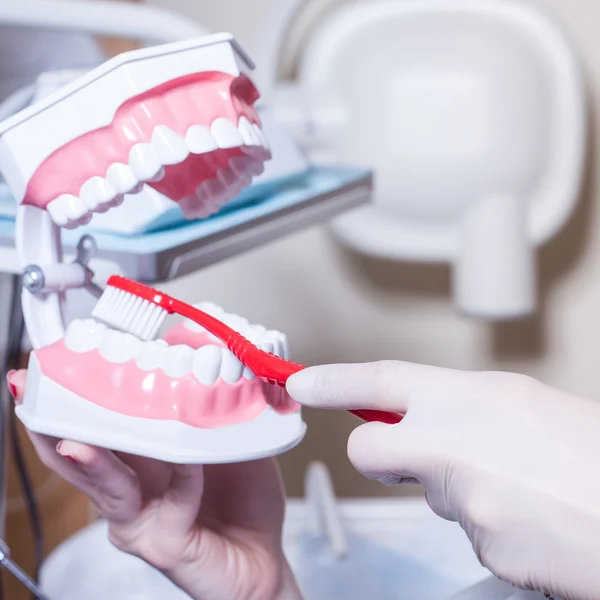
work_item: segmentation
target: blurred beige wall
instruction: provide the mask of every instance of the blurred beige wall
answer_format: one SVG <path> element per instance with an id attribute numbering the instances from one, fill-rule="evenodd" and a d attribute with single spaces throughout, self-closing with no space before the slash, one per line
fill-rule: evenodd
<path id="1" fill-rule="evenodd" d="M 311 364 L 329 361 L 368 361 L 387 357 L 459 368 L 512 370 L 527 373 L 562 388 L 600 398 L 600 215 L 598 211 L 598 170 L 592 146 L 586 189 L 575 217 L 563 233 L 539 254 L 539 267 L 542 302 L 538 316 L 526 322 L 493 326 L 466 320 L 455 313 L 449 295 L 449 273 L 446 268 L 387 264 L 350 255 L 335 244 L 322 227 L 313 229 L 172 284 L 171 289 L 189 301 L 211 299 L 256 321 L 287 331 L 297 359 Z M 303 469 L 309 459 L 323 458 L 334 471 L 336 488 L 342 495 L 399 494 L 406 490 L 387 490 L 356 475 L 344 454 L 347 435 L 356 423 L 349 415 L 306 412 L 310 432 L 303 445 L 282 458 L 289 493 L 301 494 Z M 260 24 L 279 0 L 222 0 L 215 2 L 192 0 L 159 0 L 163 5 L 189 14 L 211 28 L 232 31 L 251 51 L 258 39 Z M 569 31 L 581 53 L 590 84 L 591 105 L 595 107 L 600 75 L 600 3 L 596 0 L 548 0 L 547 5 Z M 593 138 L 598 127 L 594 119 Z"/>

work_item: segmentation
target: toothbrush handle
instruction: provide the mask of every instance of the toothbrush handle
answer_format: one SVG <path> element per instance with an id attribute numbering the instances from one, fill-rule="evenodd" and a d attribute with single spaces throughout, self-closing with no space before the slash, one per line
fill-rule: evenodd
<path id="1" fill-rule="evenodd" d="M 270 353 L 261 350 L 239 333 L 229 339 L 228 346 L 232 353 L 259 378 L 280 386 L 285 387 L 287 380 L 294 374 L 306 368 L 305 366 L 289 361 Z M 397 424 L 402 420 L 402 416 L 396 413 L 374 410 L 363 409 L 347 411 L 366 422 L 381 422 L 389 424 Z"/>

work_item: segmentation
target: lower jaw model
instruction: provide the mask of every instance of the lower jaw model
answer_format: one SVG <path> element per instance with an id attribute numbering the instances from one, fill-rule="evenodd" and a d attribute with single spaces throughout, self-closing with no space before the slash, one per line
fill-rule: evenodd
<path id="1" fill-rule="evenodd" d="M 65 338 L 31 353 L 25 401 L 17 409 L 17 414 L 29 429 L 57 437 L 77 440 L 121 451 L 179 463 L 206 463 L 251 460 L 284 452 L 300 442 L 305 432 L 299 409 L 283 389 L 256 379 L 230 351 L 204 329 L 189 320 L 171 328 L 161 340 L 143 342 L 131 335 L 114 330 L 91 318 L 73 321 L 68 327 Z M 283 334 L 250 324 L 244 319 L 226 313 L 214 305 L 201 303 L 199 307 L 238 331 L 264 350 L 285 358 L 287 354 L 287 340 Z"/>
<path id="2" fill-rule="evenodd" d="M 298 444 L 306 433 L 299 409 L 281 388 L 258 381 L 226 348 L 197 325 L 185 322 L 169 331 L 164 339 L 145 342 L 90 319 L 73 321 L 64 331 L 64 290 L 88 284 L 78 280 L 81 265 L 62 263 L 59 228 L 75 229 L 89 222 L 95 213 L 107 212 L 147 185 L 179 203 L 186 218 L 204 218 L 218 211 L 261 173 L 271 154 L 254 105 L 259 95 L 249 76 L 253 64 L 229 35 L 220 35 L 125 53 L 85 75 L 0 124 L 0 169 L 19 204 L 16 229 L 17 247 L 25 271 L 33 266 L 40 286 L 24 288 L 23 305 L 28 334 L 33 343 L 25 399 L 16 412 L 27 428 L 35 432 L 176 463 L 216 463 L 245 461 L 278 454 Z M 211 306 L 202 306 L 265 350 L 287 357 L 286 337 Z"/>

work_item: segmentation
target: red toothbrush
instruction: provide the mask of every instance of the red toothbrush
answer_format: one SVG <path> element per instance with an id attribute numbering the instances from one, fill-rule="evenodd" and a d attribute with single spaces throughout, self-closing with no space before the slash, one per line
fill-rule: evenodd
<path id="1" fill-rule="evenodd" d="M 259 349 L 242 335 L 207 313 L 147 286 L 120 276 L 110 276 L 106 289 L 92 312 L 93 317 L 116 329 L 130 333 L 143 340 L 148 341 L 154 339 L 161 325 L 169 314 L 177 314 L 197 323 L 224 343 L 243 365 L 251 370 L 257 378 L 284 387 L 289 377 L 306 367 Z M 392 424 L 400 422 L 403 416 L 391 412 L 372 410 L 352 410 L 351 413 L 365 421 L 376 421 Z"/>

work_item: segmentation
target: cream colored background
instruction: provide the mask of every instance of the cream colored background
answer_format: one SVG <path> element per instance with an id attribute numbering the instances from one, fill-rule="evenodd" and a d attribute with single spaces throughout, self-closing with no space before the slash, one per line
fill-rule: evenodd
<path id="1" fill-rule="evenodd" d="M 311 364 L 328 361 L 363 361 L 393 358 L 461 368 L 514 370 L 531 374 L 551 384 L 575 392 L 600 398 L 600 217 L 597 210 L 598 172 L 592 147 L 590 173 L 578 213 L 565 231 L 540 253 L 540 281 L 542 304 L 539 315 L 528 322 L 494 326 L 464 320 L 454 312 L 449 299 L 449 273 L 445 267 L 400 266 L 353 257 L 335 244 L 323 228 L 313 229 L 180 281 L 170 287 L 187 300 L 211 299 L 256 321 L 287 331 L 297 359 Z M 309 459 L 322 458 L 332 467 L 338 492 L 345 495 L 402 493 L 406 490 L 386 490 L 357 476 L 344 454 L 346 437 L 356 421 L 345 414 L 306 414 L 310 432 L 306 441 L 282 460 L 290 494 L 301 494 L 303 467 Z M 252 52 L 262 23 L 278 0 L 220 0 L 215 2 L 192 0 L 162 0 L 163 5 L 189 14 L 214 30 L 231 30 Z M 600 73 L 600 3 L 596 0 L 548 0 L 547 5 L 570 32 L 581 54 L 591 87 L 591 105 L 595 105 Z"/>

